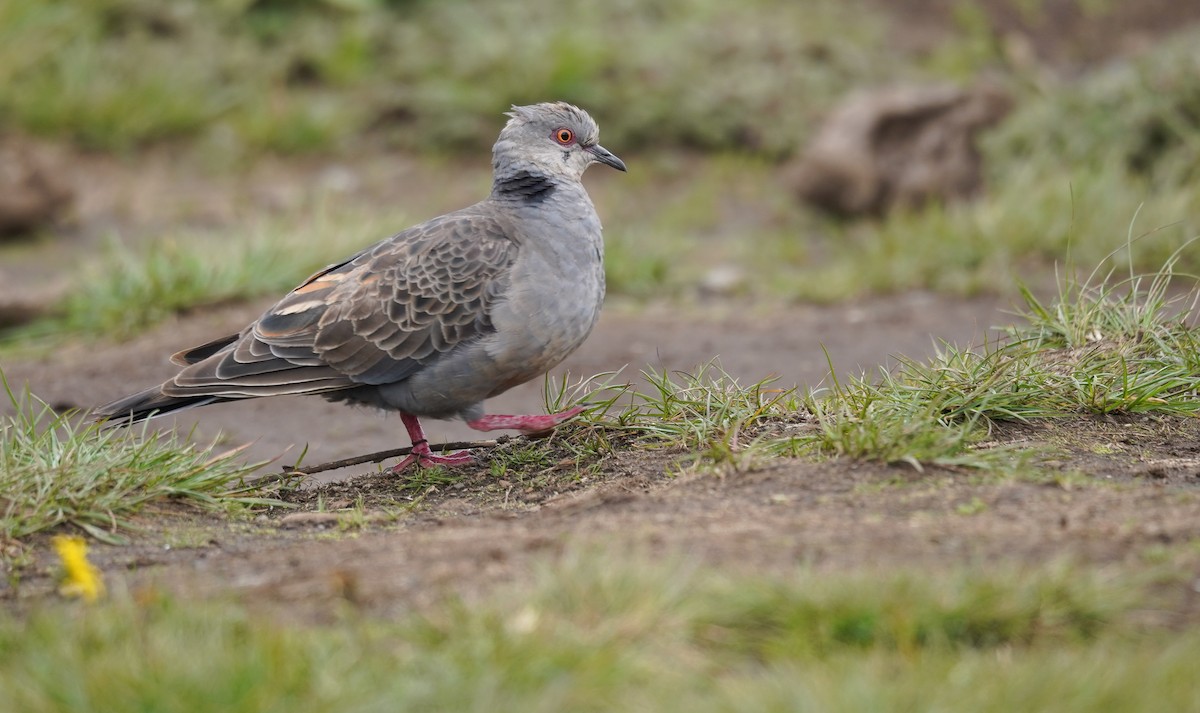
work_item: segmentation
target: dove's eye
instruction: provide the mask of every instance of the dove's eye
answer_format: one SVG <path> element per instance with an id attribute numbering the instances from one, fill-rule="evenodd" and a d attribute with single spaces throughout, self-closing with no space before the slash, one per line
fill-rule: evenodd
<path id="1" fill-rule="evenodd" d="M 554 131 L 553 136 L 557 142 L 563 145 L 570 145 L 574 140 L 575 136 L 573 131 L 567 128 L 559 128 Z"/>

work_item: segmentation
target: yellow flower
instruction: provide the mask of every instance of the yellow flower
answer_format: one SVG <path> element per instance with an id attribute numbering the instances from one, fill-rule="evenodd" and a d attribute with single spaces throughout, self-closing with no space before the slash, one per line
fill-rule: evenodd
<path id="1" fill-rule="evenodd" d="M 104 585 L 100 572 L 87 558 L 87 545 L 83 537 L 59 535 L 53 538 L 52 543 L 61 561 L 64 573 L 63 580 L 59 590 L 60 594 L 67 597 L 79 597 L 89 602 L 94 601 L 104 594 Z"/>

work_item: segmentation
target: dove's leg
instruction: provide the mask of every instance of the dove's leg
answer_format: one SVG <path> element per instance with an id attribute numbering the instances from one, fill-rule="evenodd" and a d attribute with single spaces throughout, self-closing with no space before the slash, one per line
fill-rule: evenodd
<path id="1" fill-rule="evenodd" d="M 474 420 L 468 421 L 467 425 L 476 430 L 487 431 L 506 429 L 513 429 L 529 434 L 547 431 L 583 412 L 585 408 L 577 406 L 562 412 L 542 415 L 486 415 Z M 461 451 L 447 455 L 434 455 L 429 448 L 427 440 L 416 416 L 401 412 L 401 418 L 413 443 L 412 452 L 389 470 L 395 475 L 416 462 L 417 466 L 434 465 L 454 466 L 473 462 L 474 458 L 468 451 Z"/>
<path id="2" fill-rule="evenodd" d="M 579 405 L 570 409 L 558 413 L 541 415 L 486 415 L 474 420 L 468 421 L 467 425 L 475 430 L 486 431 L 505 429 L 515 429 L 527 434 L 537 433 L 547 431 L 564 422 L 582 413 L 585 409 Z"/>
<path id="3" fill-rule="evenodd" d="M 396 475 L 415 462 L 418 466 L 437 465 L 455 466 L 473 462 L 474 458 L 470 455 L 469 451 L 461 451 L 447 455 L 435 455 L 431 451 L 417 416 L 401 412 L 401 419 L 412 442 L 412 452 L 388 471 Z"/>

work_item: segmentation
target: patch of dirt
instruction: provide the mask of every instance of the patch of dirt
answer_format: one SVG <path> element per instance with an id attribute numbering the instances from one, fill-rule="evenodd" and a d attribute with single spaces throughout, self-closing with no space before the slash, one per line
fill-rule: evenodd
<path id="1" fill-rule="evenodd" d="M 306 622 L 332 621 L 347 605 L 372 615 L 393 616 L 457 595 L 470 602 L 498 585 L 527 578 L 538 564 L 582 547 L 687 559 L 734 573 L 788 573 L 803 565 L 817 572 L 931 570 L 961 565 L 1036 565 L 1064 559 L 1090 566 L 1127 566 L 1171 551 L 1185 553 L 1185 565 L 1200 576 L 1200 482 L 1192 455 L 1200 438 L 1200 420 L 1139 418 L 1125 421 L 1100 418 L 1006 429 L 997 439 L 1050 447 L 1060 454 L 1049 478 L 989 478 L 962 471 L 839 461 L 778 460 L 752 472 L 673 474 L 678 452 L 619 452 L 606 459 L 600 472 L 581 480 L 568 476 L 569 469 L 492 476 L 485 464 L 469 467 L 453 483 L 413 486 L 413 475 L 363 474 L 350 480 L 284 494 L 298 509 L 264 512 L 247 521 L 229 521 L 176 508 L 161 509 L 142 518 L 145 528 L 129 546 L 98 546 L 95 557 L 113 587 L 134 591 L 163 590 L 194 597 L 232 596 L 273 615 Z M 37 567 L 22 572 L 19 586 L 3 595 L 18 607 L 48 594 L 53 588 L 48 554 L 39 546 Z M 1200 595 L 1190 590 L 1170 616 L 1200 623 Z"/>
<path id="2" fill-rule="evenodd" d="M 1028 443 L 1034 446 L 1051 448 L 1063 456 L 1056 463 L 1067 464 L 1090 477 L 1127 485 L 1156 485 L 1186 488 L 1200 488 L 1200 422 L 1196 419 L 1160 419 L 1148 416 L 1125 415 L 1081 417 L 1080 422 L 1066 426 L 1062 424 L 1043 422 L 1031 424 L 1005 424 L 997 430 L 1003 441 Z"/>

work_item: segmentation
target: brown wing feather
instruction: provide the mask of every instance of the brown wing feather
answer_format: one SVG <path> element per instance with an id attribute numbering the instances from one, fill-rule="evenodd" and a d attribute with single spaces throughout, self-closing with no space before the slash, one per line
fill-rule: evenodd
<path id="1" fill-rule="evenodd" d="M 235 334 L 223 337 L 192 348 L 175 353 L 170 358 L 171 362 L 179 366 L 185 366 L 197 363 L 211 356 L 239 339 L 240 335 Z"/>
<path id="2" fill-rule="evenodd" d="M 347 261 L 319 271 L 277 303 L 239 337 L 215 341 L 175 356 L 190 365 L 163 388 L 170 395 L 252 396 L 333 391 L 363 384 L 382 384 L 401 380 L 420 369 L 422 364 L 461 343 L 491 331 L 490 308 L 507 290 L 507 273 L 518 251 L 509 224 L 500 217 L 478 215 L 469 209 L 422 224 L 382 242 Z"/>
<path id="3" fill-rule="evenodd" d="M 236 342 L 241 338 L 244 334 L 233 334 L 216 339 L 198 346 L 177 352 L 169 358 L 172 363 L 181 366 L 185 366 L 198 363 Z M 319 284 L 314 288 L 313 283 L 326 274 L 343 266 L 358 258 L 363 253 L 359 253 L 345 261 L 329 265 L 314 273 L 288 295 L 300 294 L 320 288 Z"/>

